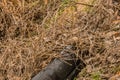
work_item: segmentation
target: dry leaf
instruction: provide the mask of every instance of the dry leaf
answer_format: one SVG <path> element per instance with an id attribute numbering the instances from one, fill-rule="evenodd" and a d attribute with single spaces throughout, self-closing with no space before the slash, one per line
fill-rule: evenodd
<path id="1" fill-rule="evenodd" d="M 120 23 L 120 20 L 114 20 L 113 23 L 116 24 Z"/>
<path id="2" fill-rule="evenodd" d="M 119 40 L 120 36 L 120 32 L 117 32 L 111 36 L 115 37 L 114 38 Z"/>
<path id="3" fill-rule="evenodd" d="M 48 0 L 44 0 L 44 4 L 47 5 L 48 4 Z"/>

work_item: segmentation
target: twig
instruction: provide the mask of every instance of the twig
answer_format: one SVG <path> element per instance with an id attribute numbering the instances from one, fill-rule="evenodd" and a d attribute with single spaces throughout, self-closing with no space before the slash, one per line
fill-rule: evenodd
<path id="1" fill-rule="evenodd" d="M 85 6 L 94 7 L 94 5 L 90 5 L 90 4 L 83 3 L 72 1 L 73 2 L 76 4 L 84 5 Z"/>

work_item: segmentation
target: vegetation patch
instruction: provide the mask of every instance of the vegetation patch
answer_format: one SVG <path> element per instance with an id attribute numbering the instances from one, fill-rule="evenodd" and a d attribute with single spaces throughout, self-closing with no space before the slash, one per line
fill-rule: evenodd
<path id="1" fill-rule="evenodd" d="M 105 79 L 107 80 L 113 75 L 120 71 L 119 65 L 120 63 L 120 35 L 120 9 L 119 0 L 85 0 L 85 2 L 81 0 L 25 0 L 2 0 L 0 3 L 0 80 L 8 80 L 6 79 L 14 80 L 29 80 L 40 71 L 45 68 L 48 63 L 55 58 L 58 57 L 57 53 L 60 53 L 65 46 L 69 45 L 73 45 L 77 48 L 75 52 L 75 55 L 86 63 L 86 67 L 76 78 L 76 80 L 101 80 Z"/>

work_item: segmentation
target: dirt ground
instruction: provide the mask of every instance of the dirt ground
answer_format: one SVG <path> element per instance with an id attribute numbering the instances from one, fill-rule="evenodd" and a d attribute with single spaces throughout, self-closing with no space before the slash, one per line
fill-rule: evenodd
<path id="1" fill-rule="evenodd" d="M 74 45 L 77 47 L 76 54 L 79 58 L 83 60 L 87 66 L 83 69 L 75 79 L 76 80 L 119 80 L 120 74 L 120 0 L 85 0 L 85 2 L 78 0 L 49 0 L 1 0 L 0 3 L 0 80 L 29 80 L 45 67 L 51 60 L 57 57 L 56 53 L 60 53 L 63 48 L 68 45 Z"/>

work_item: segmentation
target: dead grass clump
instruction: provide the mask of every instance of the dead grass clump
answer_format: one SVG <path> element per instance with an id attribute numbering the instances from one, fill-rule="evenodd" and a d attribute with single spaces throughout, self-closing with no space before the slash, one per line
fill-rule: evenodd
<path id="1" fill-rule="evenodd" d="M 6 79 L 15 80 L 26 80 L 24 79 L 30 80 L 32 76 L 36 74 L 46 66 L 50 61 L 56 57 L 57 57 L 56 53 L 59 53 L 63 48 L 64 47 L 69 44 L 74 45 L 77 47 L 76 54 L 79 58 L 83 59 L 87 66 L 80 74 L 77 79 L 94 80 L 92 79 L 99 80 L 104 78 L 108 78 L 119 70 L 120 56 L 119 57 L 120 50 L 119 46 L 120 46 L 119 42 L 120 38 L 119 33 L 120 29 L 119 28 L 120 24 L 119 23 L 119 6 L 118 2 L 115 1 L 117 0 L 97 0 L 91 4 L 89 4 L 93 6 L 83 5 L 86 6 L 85 12 L 81 12 L 78 7 L 78 3 L 71 2 L 70 0 L 53 0 L 55 1 L 47 0 L 21 0 L 23 1 L 15 0 L 4 0 L 0 2 L 0 35 L 0 79 L 2 80 Z"/>
<path id="2" fill-rule="evenodd" d="M 115 73 L 114 70 L 112 70 L 110 69 L 117 68 L 118 64 L 116 64 L 116 62 L 119 63 L 118 57 L 116 58 L 112 55 L 119 55 L 119 49 L 118 51 L 119 45 L 119 40 L 117 37 L 117 43 L 118 45 L 116 47 L 116 39 L 114 38 L 115 36 L 114 34 L 120 31 L 119 30 L 118 28 L 119 22 L 116 24 L 112 22 L 117 19 L 119 12 L 116 12 L 119 10 L 115 4 L 114 5 L 113 0 L 101 0 L 100 2 L 98 1 L 95 5 L 88 13 L 88 14 L 82 17 L 84 19 L 81 19 L 81 16 L 79 20 L 80 20 L 78 24 L 82 27 L 81 28 L 82 32 L 80 32 L 83 36 L 83 32 L 87 38 L 85 39 L 84 37 L 83 39 L 88 41 L 89 39 L 89 50 L 90 54 L 93 54 L 88 58 L 84 58 L 85 61 L 88 66 L 86 67 L 86 71 L 84 75 L 84 79 L 86 76 L 86 80 L 93 80 L 93 79 L 98 80 L 103 80 L 101 79 L 106 78 L 108 79 L 110 75 Z M 99 73 L 97 76 L 96 74 L 97 78 L 95 77 L 91 77 L 95 74 L 92 74 L 92 72 L 99 72 Z M 111 55 L 111 57 L 108 61 L 108 59 Z M 80 36 L 81 38 L 83 37 L 81 36 Z M 108 35 L 109 33 L 109 37 Z M 115 39 L 115 43 L 114 41 Z M 81 77 L 80 79 L 82 79 Z M 86 73 L 87 72 L 89 73 Z"/>

